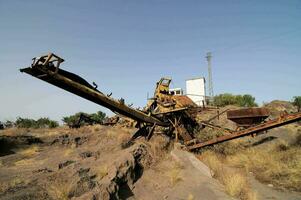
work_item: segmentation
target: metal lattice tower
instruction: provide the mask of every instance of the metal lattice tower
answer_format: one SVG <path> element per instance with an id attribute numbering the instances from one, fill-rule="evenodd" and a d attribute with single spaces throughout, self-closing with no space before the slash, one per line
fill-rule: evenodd
<path id="1" fill-rule="evenodd" d="M 213 87 L 212 72 L 211 61 L 212 55 L 211 57 L 211 52 L 208 52 L 206 56 L 206 57 L 208 64 L 208 91 L 209 91 L 208 93 L 211 99 L 214 95 L 213 91 Z"/>

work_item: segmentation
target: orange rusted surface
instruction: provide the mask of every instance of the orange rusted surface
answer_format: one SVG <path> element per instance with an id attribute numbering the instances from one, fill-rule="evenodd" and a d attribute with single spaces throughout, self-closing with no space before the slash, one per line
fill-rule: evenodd
<path id="1" fill-rule="evenodd" d="M 231 110 L 227 111 L 227 118 L 232 121 L 236 123 L 239 126 L 250 126 L 256 124 L 258 124 L 265 120 L 269 115 L 269 110 L 265 108 L 245 108 L 241 109 Z"/>
<path id="2" fill-rule="evenodd" d="M 181 107 L 196 107 L 197 105 L 188 97 L 184 95 L 174 95 L 173 98 L 177 101 L 177 105 L 179 105 Z"/>

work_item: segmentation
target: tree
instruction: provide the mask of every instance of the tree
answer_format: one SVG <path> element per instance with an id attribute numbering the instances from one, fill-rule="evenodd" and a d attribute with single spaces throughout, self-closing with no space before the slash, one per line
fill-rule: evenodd
<path id="1" fill-rule="evenodd" d="M 62 121 L 66 124 L 69 125 L 77 124 L 79 120 L 80 116 L 81 115 L 86 113 L 80 112 L 77 113 L 73 115 L 63 117 Z M 83 120 L 81 123 L 80 121 L 80 125 L 83 125 L 84 124 Z"/>
<path id="2" fill-rule="evenodd" d="M 293 99 L 293 105 L 297 107 L 298 108 L 298 112 L 300 112 L 301 110 L 301 96 L 294 96 Z"/>
<path id="3" fill-rule="evenodd" d="M 90 114 L 82 112 L 79 112 L 73 115 L 68 116 L 64 117 L 63 117 L 62 121 L 66 124 L 70 126 L 75 125 L 81 126 L 87 124 L 89 124 L 102 123 L 106 116 L 105 112 L 99 111 L 98 112 Z M 86 117 L 82 117 L 80 121 L 80 119 L 81 115 Z"/>
<path id="4" fill-rule="evenodd" d="M 239 103 L 240 106 L 245 107 L 254 107 L 258 106 L 256 102 L 255 101 L 255 97 L 252 96 L 248 94 L 246 94 L 241 97 L 242 99 Z"/>
<path id="5" fill-rule="evenodd" d="M 104 118 L 105 120 L 106 114 L 100 111 L 99 111 L 96 113 L 90 114 L 90 118 L 95 121 L 100 123 L 103 122 Z"/>
<path id="6" fill-rule="evenodd" d="M 235 95 L 228 93 L 224 93 L 213 97 L 213 105 L 221 107 L 228 105 L 235 105 L 243 107 L 253 107 L 258 106 L 256 102 L 255 101 L 255 97 L 252 97 L 254 96 L 248 94 L 240 95 Z"/>
<path id="7" fill-rule="evenodd" d="M 7 128 L 11 128 L 15 126 L 15 123 L 12 121 L 8 120 L 4 123 L 4 127 Z"/>
<path id="8" fill-rule="evenodd" d="M 58 122 L 51 120 L 48 118 L 40 118 L 37 120 L 32 119 L 28 118 L 24 118 L 18 117 L 15 123 L 18 128 L 37 128 L 54 128 L 58 126 L 59 126 Z"/>
<path id="9" fill-rule="evenodd" d="M 232 94 L 228 93 L 223 93 L 225 94 L 219 94 L 221 95 L 214 96 L 213 100 L 213 104 L 216 106 L 220 106 L 220 107 L 228 105 L 232 105 L 236 104 L 236 100 L 234 96 Z"/>
<path id="10" fill-rule="evenodd" d="M 15 125 L 19 128 L 36 128 L 35 120 L 27 118 L 24 118 L 18 117 L 15 123 L 17 124 Z"/>

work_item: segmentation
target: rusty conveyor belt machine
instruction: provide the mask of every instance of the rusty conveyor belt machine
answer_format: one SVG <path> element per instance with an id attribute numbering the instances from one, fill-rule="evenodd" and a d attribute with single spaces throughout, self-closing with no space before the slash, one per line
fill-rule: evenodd
<path id="1" fill-rule="evenodd" d="M 59 68 L 61 63 L 65 60 L 50 52 L 48 55 L 33 58 L 33 61 L 30 67 L 20 69 L 21 72 L 24 72 L 44 81 L 82 97 L 99 105 L 106 107 L 114 112 L 130 118 L 136 121 L 139 129 L 134 135 L 132 139 L 144 135 L 148 139 L 151 137 L 156 126 L 167 127 L 170 131 L 174 131 L 176 140 L 177 140 L 179 134 L 183 138 L 187 150 L 194 150 L 226 141 L 254 134 L 301 120 L 301 112 L 292 114 L 287 114 L 279 117 L 279 118 L 260 123 L 260 121 L 264 120 L 268 115 L 265 110 L 260 108 L 256 109 L 245 109 L 238 111 L 228 111 L 228 118 L 240 125 L 249 128 L 237 131 L 229 131 L 221 127 L 217 127 L 221 131 L 223 131 L 224 135 L 208 141 L 197 141 L 197 140 L 187 127 L 192 126 L 194 121 L 191 115 L 183 121 L 184 116 L 187 114 L 188 108 L 183 107 L 157 113 L 148 112 L 139 110 L 126 105 L 123 99 L 117 100 L 113 99 L 110 95 L 105 95 L 97 89 L 97 85 L 93 83 L 93 86 L 84 79 L 77 75 Z M 212 125 L 208 122 L 203 122 L 203 125 L 216 128 L 216 126 Z M 177 120 L 182 119 L 181 123 Z"/>

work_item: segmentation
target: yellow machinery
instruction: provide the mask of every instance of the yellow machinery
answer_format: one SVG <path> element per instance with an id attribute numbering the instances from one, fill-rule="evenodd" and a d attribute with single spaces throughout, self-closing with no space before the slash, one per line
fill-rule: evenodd
<path id="1" fill-rule="evenodd" d="M 155 114 L 159 112 L 165 112 L 179 110 L 194 107 L 196 107 L 196 105 L 191 99 L 186 96 L 182 95 L 178 95 L 174 93 L 170 92 L 170 90 L 169 86 L 172 80 L 172 79 L 167 77 L 163 77 L 157 82 L 154 94 L 154 98 L 150 99 L 147 105 L 147 110 L 153 112 L 151 113 Z"/>

